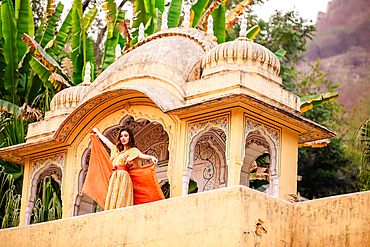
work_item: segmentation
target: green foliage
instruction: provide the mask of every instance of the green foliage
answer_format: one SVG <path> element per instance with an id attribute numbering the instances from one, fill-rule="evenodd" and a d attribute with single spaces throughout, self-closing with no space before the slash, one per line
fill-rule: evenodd
<path id="1" fill-rule="evenodd" d="M 358 130 L 355 136 L 355 143 L 357 147 L 361 150 L 362 156 L 362 162 L 363 166 L 367 167 L 369 165 L 370 161 L 370 119 L 369 119 L 363 123 Z"/>
<path id="2" fill-rule="evenodd" d="M 327 147 L 319 148 L 299 148 L 298 165 L 299 176 L 300 174 L 302 176 L 302 180 L 298 182 L 298 190 L 302 196 L 309 198 L 316 198 L 359 191 L 361 185 L 358 177 L 360 172 L 358 164 L 352 164 L 356 157 L 352 157 L 345 153 L 345 149 L 341 138 L 332 138 Z"/>
<path id="3" fill-rule="evenodd" d="M 194 13 L 194 17 L 193 19 L 192 26 L 194 29 L 197 25 L 202 15 L 210 0 L 199 0 L 193 5 L 192 5 L 191 9 Z"/>
<path id="4" fill-rule="evenodd" d="M 182 0 L 172 0 L 170 6 L 168 14 L 168 24 L 167 24 L 169 28 L 177 27 L 179 25 L 180 17 L 181 12 Z"/>
<path id="5" fill-rule="evenodd" d="M 61 199 L 60 188 L 57 182 L 51 177 L 47 177 L 40 180 L 38 184 L 38 197 L 36 201 L 32 210 L 33 216 L 30 223 L 39 223 L 59 219 L 61 219 L 62 215 L 62 208 Z"/>
<path id="6" fill-rule="evenodd" d="M 14 179 L 11 174 L 4 173 L 4 167 L 0 167 L 0 215 L 1 227 L 2 229 L 11 227 L 15 227 L 19 225 L 20 210 L 20 206 L 21 196 L 19 191 L 18 193 L 14 184 Z"/>
<path id="7" fill-rule="evenodd" d="M 297 13 L 293 11 L 284 14 L 278 10 L 276 14 L 270 17 L 269 21 L 258 20 L 256 16 L 252 13 L 249 17 L 249 25 L 253 26 L 253 25 L 257 24 L 260 26 L 261 30 L 254 41 L 264 46 L 273 52 L 275 52 L 282 48 L 287 52 L 281 60 L 281 70 L 280 75 L 283 79 L 283 83 L 289 90 L 289 86 L 294 83 L 294 78 L 291 73 L 294 73 L 294 64 L 304 59 L 302 54 L 306 49 L 307 40 L 312 39 L 313 33 L 315 30 L 315 26 L 307 23 L 307 21 L 300 17 L 297 17 Z"/>
<path id="8" fill-rule="evenodd" d="M 212 15 L 214 22 L 213 31 L 214 29 L 214 34 L 217 38 L 217 42 L 220 44 L 225 42 L 226 31 L 225 28 L 225 5 L 221 4 L 213 11 Z"/>
<path id="9" fill-rule="evenodd" d="M 188 194 L 198 193 L 198 188 L 197 183 L 193 180 L 190 179 L 189 184 Z M 170 185 L 168 181 L 166 183 L 161 186 L 161 188 L 165 198 L 167 199 L 170 198 Z"/>
<path id="10" fill-rule="evenodd" d="M 46 26 L 44 30 L 43 34 L 40 41 L 37 43 L 40 43 L 41 47 L 45 48 L 46 45 L 53 39 L 55 35 L 55 31 L 58 25 L 58 22 L 62 13 L 64 6 L 62 3 L 59 3 L 56 8 L 55 11 L 56 12 L 49 17 L 51 18 L 48 18 L 46 23 L 43 23 L 47 25 Z"/>
<path id="11" fill-rule="evenodd" d="M 301 97 L 319 94 L 323 92 L 332 92 L 340 86 L 332 82 L 327 79 L 328 74 L 323 73 L 319 70 L 320 62 L 320 58 L 314 66 L 309 64 L 308 64 L 312 71 L 308 76 L 301 72 L 295 72 L 296 83 L 291 85 L 292 87 L 290 88 L 292 92 Z M 307 118 L 311 120 L 327 127 L 337 129 L 343 124 L 341 120 L 340 116 L 344 111 L 341 106 L 335 101 L 315 107 L 308 111 L 302 114 Z"/>
<path id="12" fill-rule="evenodd" d="M 170 198 L 170 185 L 168 181 L 166 183 L 161 186 L 161 189 L 163 193 L 165 198 L 167 199 Z"/>
<path id="13" fill-rule="evenodd" d="M 19 100 L 17 97 L 17 88 L 19 75 L 17 71 L 18 66 L 17 33 L 16 23 L 14 15 L 14 10 L 12 1 L 8 0 L 2 1 L 1 8 L 2 32 L 2 36 L 4 39 L 3 48 L 3 52 L 6 64 L 5 72 L 4 77 L 4 88 L 8 94 L 5 95 L 7 100 L 15 104 L 19 104 Z"/>
<path id="14" fill-rule="evenodd" d="M 298 164 L 298 174 L 302 176 L 302 180 L 298 182 L 298 190 L 303 197 L 311 198 L 324 197 L 339 194 L 354 192 L 359 190 L 361 186 L 361 182 L 359 180 L 360 168 L 359 164 L 358 153 L 349 151 L 349 148 L 345 146 L 342 138 L 339 137 L 331 139 L 327 147 L 319 148 L 310 148 L 304 147 L 299 149 Z M 333 92 L 339 85 L 332 82 L 327 79 L 328 74 L 323 73 L 319 70 L 320 60 L 314 65 L 309 65 L 312 71 L 307 75 L 294 70 L 292 74 L 297 83 L 291 85 L 291 91 L 300 96 L 307 96 L 319 94 L 322 92 Z M 313 108 L 302 115 L 315 122 L 335 130 L 340 128 L 344 124 L 341 119 L 341 116 L 344 112 L 341 105 L 334 101 Z"/>
<path id="15" fill-rule="evenodd" d="M 193 180 L 190 179 L 189 181 L 189 185 L 188 194 L 198 193 L 196 192 L 198 192 L 198 188 L 197 183 Z"/>
<path id="16" fill-rule="evenodd" d="M 61 26 L 58 33 L 57 34 L 55 40 L 56 38 L 55 44 L 54 53 L 57 57 L 59 55 L 65 44 L 69 34 L 72 27 L 72 12 L 73 8 L 72 7 L 70 11 L 69 11 L 67 16 Z"/>

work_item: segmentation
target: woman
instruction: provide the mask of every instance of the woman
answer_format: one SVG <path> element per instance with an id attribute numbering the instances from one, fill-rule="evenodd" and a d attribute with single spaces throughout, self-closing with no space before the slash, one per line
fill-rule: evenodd
<path id="1" fill-rule="evenodd" d="M 133 134 L 131 130 L 127 128 L 121 129 L 118 134 L 117 143 L 114 145 L 103 135 L 95 127 L 93 130 L 98 136 L 111 150 L 111 157 L 110 159 L 113 165 L 113 172 L 110 178 L 108 190 L 105 205 L 105 210 L 107 210 L 125 207 L 133 205 L 133 186 L 131 178 L 127 170 L 140 166 L 140 159 L 150 160 L 156 165 L 158 160 L 153 156 L 142 154 L 136 147 Z"/>

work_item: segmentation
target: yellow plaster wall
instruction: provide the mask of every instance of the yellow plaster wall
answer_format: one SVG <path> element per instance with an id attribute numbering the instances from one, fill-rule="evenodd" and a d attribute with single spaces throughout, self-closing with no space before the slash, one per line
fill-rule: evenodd
<path id="1" fill-rule="evenodd" d="M 28 196 L 30 188 L 30 183 L 29 179 L 25 180 L 25 179 L 30 177 L 30 164 L 29 166 L 30 159 L 28 156 L 25 161 L 24 173 L 23 176 L 24 178 L 22 186 L 22 194 L 23 196 L 21 198 L 20 217 L 20 226 L 23 226 L 25 222 L 25 212 L 26 208 L 28 205 L 29 196 Z"/>
<path id="2" fill-rule="evenodd" d="M 299 247 L 302 246 L 328 246 L 332 247 L 353 246 L 357 247 L 366 246 L 370 246 L 370 191 L 338 196 L 337 196 L 296 204 L 294 212 L 294 224 L 295 236 L 293 240 L 293 246 Z"/>
<path id="3" fill-rule="evenodd" d="M 159 202 L 82 216 L 24 227 L 2 230 L 0 232 L 0 243 L 7 243 L 7 247 L 18 246 L 95 246 L 254 246 L 259 243 L 263 246 L 271 245 L 278 243 L 289 243 L 290 239 L 288 224 L 291 217 L 289 210 L 292 205 L 246 188 L 234 187 L 183 197 L 179 197 Z M 258 219 L 263 220 L 268 234 L 257 235 L 255 232 Z"/>
<path id="4" fill-rule="evenodd" d="M 74 166 L 72 165 L 74 160 L 73 152 L 71 147 L 70 146 L 67 150 L 65 167 L 63 175 L 63 184 L 61 188 L 62 190 L 61 199 L 63 203 L 62 204 L 62 218 L 68 218 L 73 216 L 74 203 L 70 204 L 71 200 L 75 201 L 70 197 L 73 195 L 74 191 L 73 183 L 74 175 L 73 177 L 74 170 Z"/>
<path id="5" fill-rule="evenodd" d="M 228 186 L 234 186 L 240 184 L 240 177 L 241 167 L 243 164 L 243 151 L 244 139 L 243 141 L 244 133 L 243 135 L 244 129 L 244 116 L 242 108 L 233 108 L 231 114 L 230 122 L 229 145 L 229 149 L 230 157 L 229 155 L 228 176 Z"/>
<path id="6" fill-rule="evenodd" d="M 303 246 L 353 246 L 358 247 L 370 245 L 370 208 L 366 206 L 370 201 L 370 192 L 365 192 L 316 200 L 294 204 L 281 200 L 242 186 L 236 186 L 182 197 L 178 197 L 158 202 L 98 213 L 27 226 L 0 230 L 0 245 L 7 246 L 113 246 L 284 246 L 298 247 Z M 261 225 L 257 226 L 258 221 Z"/>
<path id="7" fill-rule="evenodd" d="M 281 159 L 279 177 L 279 198 L 283 198 L 287 194 L 297 194 L 297 174 L 298 166 L 297 168 L 298 156 L 298 133 L 294 131 L 287 128 L 282 128 L 281 143 Z"/>

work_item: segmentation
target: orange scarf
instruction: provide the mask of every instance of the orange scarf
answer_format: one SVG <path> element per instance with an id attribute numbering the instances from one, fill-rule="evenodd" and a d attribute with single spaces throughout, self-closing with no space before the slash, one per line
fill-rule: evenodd
<path id="1" fill-rule="evenodd" d="M 104 208 L 106 199 L 110 176 L 112 171 L 112 164 L 110 160 L 110 157 L 96 135 L 92 135 L 90 136 L 92 143 L 91 154 L 90 159 L 89 168 L 84 185 L 81 192 L 88 195 L 102 207 Z M 154 164 L 148 166 L 133 168 L 128 171 L 131 177 L 133 183 L 134 201 L 134 205 L 152 202 L 165 199 L 162 191 L 158 183 Z"/>

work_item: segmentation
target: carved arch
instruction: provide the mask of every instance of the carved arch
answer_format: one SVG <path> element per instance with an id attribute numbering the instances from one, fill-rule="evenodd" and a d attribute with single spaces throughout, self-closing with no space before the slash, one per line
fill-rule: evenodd
<path id="1" fill-rule="evenodd" d="M 186 169 L 186 175 L 183 176 L 182 195 L 188 195 L 189 183 L 194 168 L 195 152 L 196 147 L 199 141 L 203 141 L 201 139 L 207 135 L 211 134 L 215 141 L 207 140 L 203 140 L 208 143 L 209 147 L 216 153 L 220 160 L 219 175 L 218 173 L 217 179 L 224 178 L 223 181 L 226 186 L 227 180 L 227 172 L 226 147 L 226 140 L 222 139 L 220 135 L 218 135 L 216 131 L 224 133 L 224 130 L 217 127 L 211 126 L 213 125 L 208 125 L 201 131 L 194 136 L 191 140 L 190 145 L 189 143 L 188 161 Z"/>
<path id="2" fill-rule="evenodd" d="M 151 121 L 144 118 L 139 118 L 135 120 L 132 115 L 126 114 L 119 122 L 118 124 L 111 126 L 102 131 L 102 134 L 106 136 L 112 143 L 116 143 L 116 139 L 119 129 L 126 127 L 131 129 L 133 132 L 136 144 L 141 152 L 146 153 L 156 150 L 158 160 L 158 164 L 156 168 L 158 181 L 161 186 L 168 181 L 167 175 L 167 171 L 169 159 L 169 135 L 161 123 L 156 122 L 155 120 Z M 81 168 L 78 179 L 78 190 L 79 192 L 76 197 L 74 208 L 74 216 L 81 215 L 79 206 L 84 205 L 83 213 L 92 213 L 94 208 L 94 202 L 88 195 L 80 193 L 87 174 L 89 164 L 88 163 L 91 152 L 91 143 L 89 143 L 88 147 L 85 149 L 81 158 Z M 150 143 L 140 142 L 140 139 L 144 139 L 154 130 L 156 133 L 161 134 L 154 142 Z M 111 150 L 106 146 L 107 152 Z M 152 155 L 154 153 L 148 153 Z M 142 165 L 145 165 L 144 161 Z"/>
<path id="3" fill-rule="evenodd" d="M 261 155 L 267 151 L 270 155 L 270 166 L 269 170 L 270 178 L 270 186 L 267 194 L 278 197 L 279 187 L 279 180 L 277 170 L 278 161 L 277 159 L 278 155 L 278 151 L 276 148 L 276 144 L 266 133 L 263 129 L 258 129 L 248 133 L 245 142 L 245 152 L 241 174 L 241 179 L 241 184 L 249 186 L 249 179 L 250 169 L 253 162 Z M 259 148 L 255 148 L 251 153 L 251 146 L 259 146 Z M 247 176 L 246 180 L 242 178 L 243 175 Z"/>
<path id="4" fill-rule="evenodd" d="M 54 163 L 49 161 L 46 165 L 41 168 L 36 172 L 31 180 L 30 195 L 28 202 L 28 206 L 26 207 L 25 214 L 25 225 L 29 225 L 31 222 L 32 209 L 33 209 L 37 194 L 37 186 L 40 179 L 51 176 L 62 188 L 62 177 L 63 175 L 62 168 Z"/>

